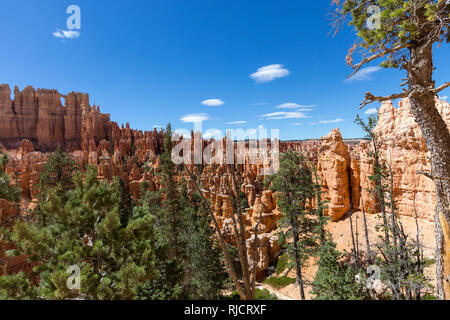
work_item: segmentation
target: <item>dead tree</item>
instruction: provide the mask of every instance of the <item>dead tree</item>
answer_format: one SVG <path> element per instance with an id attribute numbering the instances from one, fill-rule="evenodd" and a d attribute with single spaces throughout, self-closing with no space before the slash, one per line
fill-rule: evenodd
<path id="1" fill-rule="evenodd" d="M 232 212 L 232 222 L 235 240 L 238 247 L 240 266 L 241 264 L 244 287 L 241 286 L 241 282 L 237 275 L 236 271 L 234 267 L 232 258 L 230 253 L 222 231 L 211 207 L 198 183 L 196 178 L 191 170 L 185 164 L 185 169 L 189 176 L 192 183 L 201 197 L 206 208 L 213 222 L 215 231 L 220 243 L 224 255 L 227 271 L 235 286 L 242 300 L 254 300 L 256 288 L 256 271 L 258 260 L 258 249 L 259 245 L 258 230 L 262 217 L 262 212 L 254 228 L 254 238 L 252 249 L 253 253 L 252 258 L 253 268 L 250 267 L 249 258 L 249 252 L 246 241 L 245 234 L 245 229 L 243 213 L 243 209 L 240 203 L 239 194 L 239 188 L 237 184 L 238 178 L 234 165 L 228 165 L 228 171 L 232 180 L 232 185 L 230 189 L 232 189 L 236 203 L 234 212 Z"/>

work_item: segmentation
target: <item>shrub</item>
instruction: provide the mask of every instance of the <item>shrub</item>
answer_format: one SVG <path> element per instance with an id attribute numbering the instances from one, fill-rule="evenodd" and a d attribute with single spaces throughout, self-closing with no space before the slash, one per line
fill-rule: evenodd
<path id="1" fill-rule="evenodd" d="M 282 277 L 274 277 L 268 278 L 263 282 L 266 284 L 276 289 L 280 289 L 285 287 L 296 282 L 296 279 L 284 276 Z"/>

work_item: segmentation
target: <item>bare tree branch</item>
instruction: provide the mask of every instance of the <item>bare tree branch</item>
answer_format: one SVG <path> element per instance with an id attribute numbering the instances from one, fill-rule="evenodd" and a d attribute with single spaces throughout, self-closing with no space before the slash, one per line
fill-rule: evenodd
<path id="1" fill-rule="evenodd" d="M 414 94 L 423 93 L 427 91 L 436 94 L 449 87 L 450 87 L 450 82 L 448 82 L 436 88 L 420 89 L 422 90 L 418 89 L 409 91 L 406 91 L 402 93 L 389 95 L 384 97 L 380 96 L 374 96 L 371 92 L 366 92 L 365 99 L 361 102 L 359 110 L 370 104 L 374 102 L 381 102 L 404 98 L 408 97 Z"/>
<path id="2" fill-rule="evenodd" d="M 197 182 L 192 172 L 188 169 L 187 165 L 184 166 L 192 182 L 196 188 L 202 199 L 213 221 L 215 228 L 217 234 L 224 254 L 226 263 L 228 268 L 228 272 L 233 281 L 234 284 L 238 292 L 241 297 L 241 299 L 246 300 L 247 296 L 242 289 L 234 268 L 231 257 L 230 255 L 225 241 L 221 230 L 213 212 L 208 202 L 204 196 L 202 191 Z"/>
<path id="3" fill-rule="evenodd" d="M 369 92 L 367 92 L 365 96 L 365 98 L 361 104 L 359 109 L 361 109 L 370 104 L 377 101 L 378 102 L 382 102 L 387 101 L 408 97 L 409 93 L 410 92 L 405 92 L 397 94 L 393 94 L 388 96 L 383 97 L 379 96 L 375 96 Z"/>
<path id="4" fill-rule="evenodd" d="M 347 77 L 347 78 L 351 78 L 353 76 L 360 70 L 362 66 L 372 61 L 385 56 L 388 54 L 399 51 L 408 47 L 408 45 L 400 45 L 392 48 L 386 49 L 383 51 L 366 58 L 364 58 L 361 62 L 357 64 L 352 66 L 353 70 L 354 70 L 352 74 Z"/>
<path id="5" fill-rule="evenodd" d="M 433 90 L 434 94 L 435 92 L 436 94 L 445 89 L 448 87 L 450 87 L 450 82 L 448 82 L 444 84 L 437 88 Z"/>

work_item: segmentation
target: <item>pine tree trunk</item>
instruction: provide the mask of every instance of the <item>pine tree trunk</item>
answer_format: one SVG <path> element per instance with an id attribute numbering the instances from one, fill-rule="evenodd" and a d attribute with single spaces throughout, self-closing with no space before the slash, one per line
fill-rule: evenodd
<path id="1" fill-rule="evenodd" d="M 408 79 L 409 89 L 414 91 L 410 96 L 411 110 L 421 130 L 431 155 L 432 167 L 432 174 L 435 183 L 439 212 L 437 222 L 440 221 L 442 233 L 438 245 L 441 255 L 442 266 L 442 273 L 440 276 L 443 280 L 442 286 L 443 290 L 442 294 L 445 298 L 450 299 L 450 252 L 450 138 L 450 134 L 446 124 L 436 108 L 435 101 L 435 94 L 426 90 L 434 88 L 435 84 L 432 79 L 433 69 L 432 45 L 422 45 L 418 44 L 410 49 L 411 60 L 408 69 Z M 436 232 L 440 232 L 439 227 Z"/>
<path id="2" fill-rule="evenodd" d="M 300 296 L 302 300 L 306 300 L 305 296 L 303 280 L 301 264 L 301 260 L 299 255 L 299 251 L 298 244 L 299 238 L 298 231 L 294 229 L 293 232 L 293 244 L 295 252 L 296 273 L 296 276 L 299 287 Z"/>
<path id="3" fill-rule="evenodd" d="M 368 233 L 367 219 L 364 204 L 362 200 L 361 202 L 363 215 L 364 223 L 364 229 L 366 245 L 366 249 L 368 262 L 370 264 L 372 264 L 372 253 L 370 248 L 369 231 Z"/>

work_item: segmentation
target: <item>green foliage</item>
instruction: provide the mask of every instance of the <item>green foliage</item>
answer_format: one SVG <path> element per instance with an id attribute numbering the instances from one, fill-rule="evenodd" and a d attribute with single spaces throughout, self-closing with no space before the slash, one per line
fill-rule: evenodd
<path id="1" fill-rule="evenodd" d="M 158 262 L 157 266 L 162 276 L 152 281 L 145 291 L 154 295 L 156 291 L 158 298 L 171 299 L 215 299 L 219 297 L 226 278 L 221 253 L 214 240 L 213 233 L 210 223 L 210 219 L 205 216 L 205 210 L 199 196 L 195 194 L 188 194 L 186 182 L 177 180 L 178 168 L 171 160 L 172 146 L 172 131 L 169 123 L 164 135 L 163 152 L 160 158 L 159 170 L 155 174 L 161 178 L 161 189 L 157 192 L 146 192 L 140 201 L 151 207 L 156 216 L 155 229 L 157 234 Z"/>
<path id="2" fill-rule="evenodd" d="M 218 244 L 214 242 L 213 233 L 211 226 L 210 217 L 205 215 L 197 215 L 195 211 L 191 214 L 191 220 L 186 233 L 189 237 L 187 249 L 188 248 L 187 268 L 186 275 L 188 275 L 185 289 L 187 291 L 187 298 L 192 299 L 210 300 L 219 298 L 224 287 L 225 280 L 227 279 L 227 274 L 224 268 L 222 252 Z"/>
<path id="3" fill-rule="evenodd" d="M 264 283 L 267 284 L 276 289 L 280 289 L 292 284 L 296 283 L 296 279 L 287 277 L 285 276 L 281 276 L 283 277 L 271 277 L 264 280 Z"/>
<path id="4" fill-rule="evenodd" d="M 0 300 L 15 300 L 19 299 L 24 300 L 36 300 L 38 297 L 38 290 L 35 286 L 31 285 L 30 281 L 25 273 L 21 273 L 7 277 L 3 276 L 0 276 Z"/>
<path id="5" fill-rule="evenodd" d="M 283 254 L 278 257 L 278 260 L 276 268 L 276 273 L 278 274 L 282 274 L 286 269 L 290 267 L 289 264 L 289 255 L 287 254 Z"/>
<path id="6" fill-rule="evenodd" d="M 0 152 L 0 170 L 3 174 L 5 172 L 7 163 L 8 163 L 9 159 L 8 155 L 6 153 Z"/>
<path id="7" fill-rule="evenodd" d="M 264 290 L 258 289 L 256 289 L 255 292 L 255 300 L 264 301 L 274 300 L 278 300 L 276 296 L 271 294 L 267 289 L 262 289 Z M 240 300 L 240 297 L 237 291 L 234 291 L 228 299 L 231 300 Z"/>
<path id="8" fill-rule="evenodd" d="M 262 289 L 256 289 L 255 292 L 255 300 L 264 301 L 274 300 L 278 300 L 276 296 L 272 294 L 266 289 L 260 290 Z"/>
<path id="9" fill-rule="evenodd" d="M 344 256 L 336 248 L 336 244 L 329 238 L 321 247 L 319 253 L 319 260 L 318 265 L 319 267 L 314 280 L 312 294 L 316 296 L 315 300 L 363 300 L 368 298 L 365 288 L 361 284 L 357 282 L 355 277 L 357 274 L 353 268 L 348 263 L 344 261 Z"/>
<path id="10" fill-rule="evenodd" d="M 278 224 L 280 229 L 279 238 L 281 243 L 286 243 L 287 251 L 292 259 L 295 260 L 295 243 L 287 240 L 297 237 L 298 254 L 300 258 L 298 262 L 302 264 L 313 254 L 317 247 L 317 240 L 318 238 L 317 229 L 319 221 L 314 216 L 314 210 L 312 206 L 315 195 L 315 185 L 313 181 L 313 172 L 309 166 L 309 162 L 304 156 L 292 151 L 289 151 L 282 155 L 280 162 L 280 168 L 278 172 L 272 179 L 272 190 L 278 192 L 277 201 L 279 208 L 283 215 Z"/>
<path id="11" fill-rule="evenodd" d="M 132 198 L 128 188 L 125 184 L 122 179 L 118 179 L 119 197 L 119 207 L 118 207 L 120 218 L 121 216 L 121 225 L 123 226 L 127 225 L 128 221 L 132 215 L 133 210 L 134 206 L 134 202 Z"/>
<path id="12" fill-rule="evenodd" d="M 376 134 L 374 131 L 378 121 L 378 113 L 375 115 L 368 116 L 367 123 L 361 118 L 359 114 L 357 114 L 355 121 L 355 123 L 363 129 L 366 134 L 366 138 L 368 138 L 372 140 L 376 139 Z"/>
<path id="13" fill-rule="evenodd" d="M 437 297 L 433 295 L 428 293 L 428 295 L 427 293 L 424 297 L 424 300 L 439 300 L 438 297 Z"/>
<path id="14" fill-rule="evenodd" d="M 5 173 L 6 167 L 7 161 L 8 163 L 8 158 L 7 154 L 0 152 L 0 198 L 8 201 L 17 203 L 20 199 L 21 195 L 21 191 L 19 187 L 11 185 L 11 180 L 10 176 Z"/>
<path id="15" fill-rule="evenodd" d="M 62 152 L 59 147 L 56 151 L 49 155 L 48 160 L 44 165 L 42 171 L 39 176 L 39 181 L 40 191 L 43 192 L 47 189 L 55 186 L 60 185 L 64 188 L 73 188 L 73 183 L 72 178 L 74 173 L 77 168 L 75 161 L 68 155 Z"/>
<path id="16" fill-rule="evenodd" d="M 30 260 L 39 263 L 28 278 L 23 275 L 6 277 L 1 280 L 10 283 L 10 288 L 14 288 L 15 282 L 17 294 L 13 295 L 2 287 L 0 295 L 8 295 L 15 298 L 27 299 L 29 295 L 26 291 L 20 290 L 21 287 L 29 288 L 26 282 L 39 277 L 38 296 L 47 299 L 70 299 L 74 298 L 93 299 L 136 299 L 142 286 L 155 276 L 155 237 L 154 226 L 155 218 L 146 206 L 132 208 L 133 212 L 126 224 L 122 225 L 118 205 L 120 197 L 119 183 L 116 179 L 112 184 L 98 181 L 96 169 L 90 168 L 83 179 L 81 173 L 77 172 L 72 180 L 75 189 L 61 190 L 61 185 L 48 190 L 48 197 L 43 199 L 39 211 L 47 217 L 45 224 L 37 217 L 29 221 L 17 222 L 8 237 L 17 249 L 10 253 L 17 255 L 28 255 Z M 67 268 L 76 264 L 81 270 L 81 290 L 70 290 L 66 283 L 68 277 Z"/>
<path id="17" fill-rule="evenodd" d="M 409 0 L 375 0 L 371 1 L 355 0 L 345 0 L 343 1 L 332 1 L 339 5 L 337 11 L 336 19 L 337 24 L 341 23 L 345 18 L 349 18 L 349 25 L 355 28 L 356 33 L 361 41 L 359 45 L 363 48 L 372 53 L 381 53 L 398 46 L 413 45 L 429 42 L 429 43 L 446 41 L 449 42 L 450 38 L 448 30 L 448 24 L 450 20 L 450 4 L 445 0 L 427 0 L 423 1 Z M 381 65 L 385 67 L 404 67 L 404 63 L 408 56 L 407 52 L 399 53 L 397 49 L 387 54 L 383 55 L 385 58 Z M 367 21 L 369 17 L 368 10 L 370 5 L 375 5 L 379 7 L 381 11 L 380 22 L 379 27 L 371 29 L 367 27 Z"/>
<path id="18" fill-rule="evenodd" d="M 372 117 L 365 123 L 358 115 L 355 121 L 366 132 L 372 143 L 374 151 L 368 152 L 368 156 L 374 159 L 374 171 L 373 175 L 369 176 L 369 180 L 373 182 L 373 187 L 369 190 L 376 198 L 381 210 L 383 221 L 376 226 L 376 230 L 384 232 L 384 237 L 382 237 L 382 243 L 377 245 L 378 252 L 376 260 L 376 264 L 380 268 L 382 281 L 388 285 L 392 298 L 397 300 L 412 299 L 421 300 L 432 288 L 424 272 L 425 268 L 431 265 L 434 261 L 423 258 L 423 251 L 419 236 L 420 232 L 418 228 L 417 233 L 417 239 L 413 240 L 405 233 L 402 225 L 397 216 L 397 206 L 394 197 L 394 191 L 392 167 L 384 162 L 380 160 L 378 150 L 382 148 L 381 143 L 374 131 L 377 119 Z"/>

